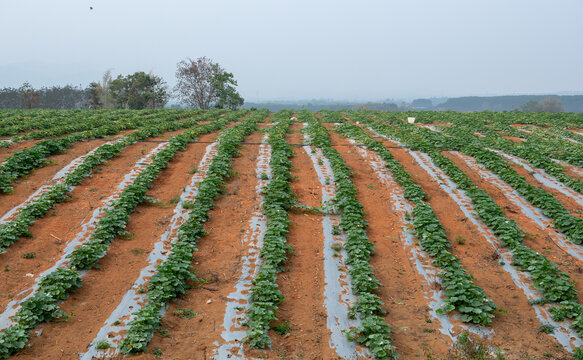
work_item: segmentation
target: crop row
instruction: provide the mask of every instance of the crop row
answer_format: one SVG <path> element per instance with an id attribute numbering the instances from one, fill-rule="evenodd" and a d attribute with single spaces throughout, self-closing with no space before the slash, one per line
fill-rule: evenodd
<path id="1" fill-rule="evenodd" d="M 23 348 L 28 340 L 31 331 L 36 325 L 64 316 L 63 312 L 58 309 L 58 301 L 65 299 L 68 293 L 81 286 L 82 282 L 80 271 L 90 269 L 105 255 L 110 244 L 116 236 L 125 234 L 124 230 L 131 214 L 139 203 L 143 201 L 147 191 L 151 184 L 179 150 L 184 150 L 187 143 L 202 134 L 214 131 L 223 127 L 228 123 L 230 119 L 223 119 L 218 121 L 194 127 L 170 139 L 168 146 L 154 156 L 154 160 L 143 172 L 138 175 L 133 183 L 127 187 L 107 211 L 105 216 L 97 224 L 96 231 L 92 233 L 90 239 L 70 254 L 70 261 L 68 266 L 58 269 L 41 279 L 38 290 L 32 297 L 21 304 L 21 309 L 16 313 L 17 322 L 0 334 L 0 356 L 6 357 Z"/>
<path id="2" fill-rule="evenodd" d="M 276 316 L 279 303 L 284 300 L 276 282 L 278 273 L 282 271 L 290 247 L 287 243 L 287 234 L 289 230 L 289 217 L 288 212 L 295 201 L 295 197 L 290 185 L 291 175 L 290 171 L 291 165 L 290 157 L 294 155 L 290 145 L 286 142 L 285 137 L 292 122 L 290 111 L 283 111 L 276 114 L 274 119 L 278 123 L 268 130 L 269 136 L 268 141 L 272 149 L 270 164 L 272 171 L 272 177 L 263 192 L 264 201 L 263 206 L 264 213 L 267 218 L 267 229 L 264 236 L 264 244 L 261 250 L 261 257 L 263 262 L 250 290 L 250 299 L 251 305 L 247 312 L 247 319 L 246 324 L 249 328 L 247 333 L 249 345 L 254 348 L 264 348 L 272 345 L 268 333 L 271 322 L 277 320 Z"/>
<path id="3" fill-rule="evenodd" d="M 75 143 L 83 139 L 91 139 L 100 138 L 116 134 L 121 131 L 151 124 L 152 125 L 170 120 L 176 120 L 171 114 L 158 119 L 152 124 L 152 118 L 145 121 L 124 121 L 107 123 L 99 127 L 72 134 L 56 139 L 45 140 L 35 144 L 29 148 L 18 151 L 4 161 L 0 167 L 0 192 L 6 193 L 10 193 L 14 190 L 12 184 L 14 180 L 27 174 L 37 168 L 47 164 L 47 157 L 64 151 L 69 148 Z"/>
<path id="4" fill-rule="evenodd" d="M 457 137 L 451 137 L 426 129 L 421 129 L 416 126 L 409 124 L 403 124 L 399 122 L 395 125 L 403 129 L 403 134 L 404 132 L 416 134 L 439 147 L 450 150 L 457 150 L 475 158 L 480 163 L 510 185 L 521 195 L 529 201 L 533 206 L 540 208 L 545 215 L 554 220 L 553 224 L 555 228 L 567 235 L 569 240 L 576 244 L 583 244 L 583 219 L 571 215 L 567 209 L 551 194 L 527 182 L 525 178 L 521 176 L 502 158 L 493 152 L 472 141 L 472 135 L 466 134 L 457 134 Z"/>
<path id="5" fill-rule="evenodd" d="M 109 122 L 113 122 L 125 119 L 130 120 L 150 117 L 155 118 L 171 114 L 177 118 L 187 118 L 196 115 L 197 111 L 187 110 L 160 110 L 150 109 L 138 111 L 134 110 L 108 110 L 104 109 L 100 110 L 56 110 L 36 109 L 34 110 L 0 110 L 0 136 L 14 136 L 18 139 L 25 139 L 57 136 L 63 134 L 90 129 L 89 125 L 97 127 Z M 27 131 L 32 132 L 19 136 L 18 134 Z"/>
<path id="6" fill-rule="evenodd" d="M 200 184 L 197 196 L 190 206 L 191 210 L 185 223 L 178 228 L 177 239 L 173 242 L 170 256 L 156 268 L 156 273 L 151 279 L 147 287 L 147 300 L 144 306 L 131 315 L 130 327 L 120 346 L 121 353 L 137 353 L 145 350 L 147 345 L 155 331 L 159 326 L 163 315 L 161 311 L 169 302 L 188 290 L 187 280 L 196 280 L 191 263 L 199 239 L 205 235 L 204 223 L 209 219 L 209 212 L 213 207 L 213 203 L 223 190 L 225 179 L 231 175 L 231 158 L 239 155 L 238 148 L 246 136 L 257 130 L 257 122 L 268 114 L 261 111 L 250 115 L 240 124 L 224 131 L 220 138 L 217 153 L 209 167 L 206 177 Z"/>
<path id="7" fill-rule="evenodd" d="M 373 140 L 363 129 L 348 122 L 344 122 L 337 130 L 341 133 L 362 143 L 368 148 L 378 153 L 399 184 L 404 190 L 405 197 L 415 205 L 413 212 L 413 223 L 422 248 L 433 258 L 433 263 L 444 271 L 439 274 L 446 295 L 444 312 L 450 312 L 454 310 L 460 312 L 462 321 L 483 325 L 489 325 L 494 316 L 492 312 L 496 309 L 496 305 L 485 295 L 483 289 L 473 284 L 473 278 L 462 266 L 459 259 L 448 251 L 451 245 L 439 220 L 426 200 L 428 196 L 419 185 L 414 183 L 410 175 L 381 142 Z M 351 114 L 351 120 L 369 124 L 371 120 L 359 114 Z"/>
<path id="8" fill-rule="evenodd" d="M 21 237 L 29 235 L 29 227 L 39 218 L 43 217 L 56 204 L 61 202 L 67 198 L 69 192 L 84 179 L 89 176 L 95 167 L 116 156 L 126 147 L 136 142 L 162 133 L 192 126 L 209 117 L 200 117 L 191 119 L 181 122 L 160 122 L 155 125 L 147 125 L 126 136 L 123 141 L 112 144 L 107 144 L 100 147 L 91 155 L 86 157 L 81 165 L 77 167 L 74 171 L 68 174 L 64 182 L 53 186 L 46 192 L 41 195 L 36 201 L 22 208 L 15 219 L 9 222 L 0 225 L 0 252 L 6 249 Z M 232 121 L 241 113 L 232 113 L 226 117 Z M 212 117 L 215 114 L 208 114 Z"/>
<path id="9" fill-rule="evenodd" d="M 351 179 L 351 171 L 337 151 L 332 146 L 328 131 L 310 111 L 303 111 L 299 114 L 298 121 L 307 122 L 308 126 L 306 131 L 310 138 L 312 145 L 320 149 L 329 162 L 332 168 L 336 185 L 336 196 L 333 203 L 340 213 L 341 219 L 340 227 L 346 235 L 347 240 L 343 246 L 348 255 L 347 262 L 351 279 L 352 293 L 358 296 L 356 302 L 350 311 L 350 317 L 360 317 L 361 325 L 347 332 L 350 340 L 356 341 L 369 348 L 373 356 L 378 359 L 392 359 L 396 357 L 395 347 L 391 344 L 390 328 L 382 316 L 385 312 L 382 308 L 383 303 L 375 292 L 381 284 L 375 276 L 369 260 L 373 252 L 374 245 L 369 241 L 366 229 L 368 225 L 364 218 L 363 207 L 357 198 L 356 189 Z M 333 115 L 327 113 L 321 121 L 333 121 L 336 119 L 324 119 Z"/>
<path id="10" fill-rule="evenodd" d="M 543 293 L 543 298 L 538 301 L 542 303 L 553 303 L 557 305 L 550 310 L 554 319 L 558 321 L 568 318 L 573 320 L 572 325 L 579 334 L 583 334 L 581 324 L 583 317 L 581 312 L 582 306 L 577 303 L 576 291 L 570 280 L 569 276 L 542 255 L 524 245 L 524 233 L 513 220 L 507 218 L 504 212 L 488 194 L 473 183 L 460 168 L 437 148 L 444 144 L 425 136 L 424 132 L 416 133 L 415 126 L 402 125 L 404 131 L 399 131 L 379 121 L 372 120 L 367 123 L 377 132 L 392 138 L 397 138 L 413 149 L 427 153 L 436 165 L 440 167 L 470 198 L 479 216 L 485 224 L 489 226 L 504 245 L 512 251 L 514 264 L 524 271 L 529 273 L 535 285 Z"/>
<path id="11" fill-rule="evenodd" d="M 583 181 L 571 177 L 565 173 L 565 168 L 550 159 L 548 154 L 541 145 L 534 141 L 528 141 L 516 144 L 513 141 L 506 139 L 488 127 L 477 122 L 469 123 L 461 120 L 453 121 L 453 126 L 440 128 L 447 134 L 456 137 L 463 137 L 465 141 L 466 139 L 482 146 L 493 148 L 522 158 L 526 160 L 534 167 L 543 169 L 548 173 L 566 185 L 582 194 L 583 192 Z M 472 135 L 473 132 L 479 132 L 487 135 L 482 138 Z"/>

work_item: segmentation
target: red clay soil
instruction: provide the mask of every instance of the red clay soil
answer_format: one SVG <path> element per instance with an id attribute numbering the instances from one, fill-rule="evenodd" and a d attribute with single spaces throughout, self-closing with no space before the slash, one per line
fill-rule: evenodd
<path id="1" fill-rule="evenodd" d="M 127 290 L 134 282 L 142 268 L 146 266 L 146 260 L 155 243 L 165 231 L 173 212 L 175 201 L 192 177 L 192 169 L 197 167 L 205 151 L 207 143 L 192 143 L 187 145 L 186 151 L 177 153 L 168 166 L 153 183 L 147 195 L 160 200 L 165 205 L 157 206 L 139 205 L 132 215 L 126 230 L 133 234 L 130 238 L 118 238 L 112 243 L 106 256 L 99 261 L 100 269 L 93 269 L 83 278 L 83 287 L 79 289 L 61 304 L 61 309 L 68 314 L 76 314 L 67 322 L 55 322 L 39 325 L 43 330 L 42 336 L 32 337 L 31 346 L 17 356 L 24 359 L 37 358 L 41 352 L 44 358 L 75 358 L 78 352 L 84 352 L 105 321 L 118 304 Z M 200 141 L 213 141 L 219 133 L 201 135 Z"/>
<path id="2" fill-rule="evenodd" d="M 525 245 L 542 254 L 550 261 L 558 265 L 560 269 L 566 272 L 572 279 L 576 280 L 575 286 L 579 292 L 578 296 L 580 301 L 583 301 L 583 268 L 583 264 L 578 261 L 555 245 L 550 237 L 540 230 L 538 226 L 521 212 L 519 207 L 507 198 L 500 189 L 491 183 L 483 180 L 477 173 L 473 171 L 458 157 L 446 152 L 443 153 L 459 166 L 475 184 L 488 193 L 504 211 L 507 217 L 516 221 L 519 226 L 528 234 L 535 236 L 527 235 L 525 239 Z"/>
<path id="3" fill-rule="evenodd" d="M 52 184 L 52 179 L 55 174 L 77 157 L 84 155 L 88 152 L 104 144 L 106 141 L 100 139 L 94 140 L 78 142 L 65 152 L 61 154 L 54 155 L 47 158 L 50 162 L 47 166 L 33 170 L 27 177 L 21 178 L 13 185 L 14 190 L 13 194 L 0 194 L 0 214 L 4 214 L 24 201 L 42 185 Z"/>
<path id="4" fill-rule="evenodd" d="M 0 308 L 2 312 L 12 296 L 29 287 L 33 284 L 35 278 L 27 277 L 26 274 L 37 274 L 51 267 L 60 256 L 67 243 L 74 239 L 79 230 L 82 223 L 96 207 L 100 206 L 101 200 L 109 196 L 113 187 L 117 185 L 133 165 L 146 154 L 160 144 L 152 142 L 143 142 L 131 145 L 107 163 L 97 167 L 92 176 L 86 179 L 73 190 L 71 199 L 59 204 L 44 217 L 37 220 L 30 229 L 33 238 L 22 238 L 17 241 L 4 253 L 0 255 L 0 263 L 5 264 L 6 269 L 0 281 Z M 35 257 L 31 259 L 23 259 L 22 254 L 35 252 Z M 168 138 L 165 134 L 153 140 L 164 140 Z"/>
<path id="5" fill-rule="evenodd" d="M 287 243 L 293 247 L 293 253 L 289 255 L 286 265 L 286 272 L 279 275 L 278 285 L 285 299 L 279 308 L 279 322 L 289 321 L 291 332 L 287 335 L 281 336 L 274 332 L 270 333 L 273 343 L 274 354 L 271 356 L 277 359 L 276 354 L 286 359 L 293 358 L 318 359 L 333 358 L 335 354 L 329 347 L 329 332 L 326 326 L 326 312 L 323 302 L 324 285 L 325 285 L 322 259 L 323 249 L 322 215 L 298 212 L 290 212 L 291 225 Z M 292 182 L 291 186 L 298 199 L 298 205 L 321 207 L 321 186 L 319 182 L 311 160 L 302 147 L 294 147 L 295 155 L 292 159 L 293 173 L 297 178 Z M 287 137 L 287 141 L 292 144 L 303 143 L 303 135 L 298 131 L 303 127 L 299 122 L 292 126 L 292 132 Z"/>
<path id="6" fill-rule="evenodd" d="M 370 166 L 358 153 L 354 146 L 335 132 L 329 131 L 333 145 L 348 145 L 335 147 L 353 172 L 352 179 L 357 189 L 357 197 L 364 207 L 365 219 L 369 224 L 367 231 L 370 241 L 375 244 L 375 254 L 370 261 L 375 274 L 382 285 L 377 293 L 385 304 L 383 308 L 388 312 L 384 319 L 394 329 L 391 336 L 401 358 L 407 359 L 422 355 L 426 349 L 430 349 L 433 355 L 444 355 L 451 346 L 451 340 L 439 333 L 437 322 L 427 323 L 429 309 L 423 288 L 424 282 L 411 266 L 406 253 L 398 239 L 403 230 L 400 226 L 399 218 L 390 209 L 392 200 L 384 184 L 380 182 Z M 325 125 L 330 129 L 334 126 Z"/>
<path id="7" fill-rule="evenodd" d="M 574 199 L 565 195 L 559 191 L 555 189 L 546 186 L 534 178 L 532 174 L 523 167 L 509 162 L 511 168 L 515 170 L 519 175 L 525 178 L 528 183 L 538 188 L 542 189 L 546 192 L 551 194 L 573 215 L 578 217 L 583 218 L 583 214 L 580 213 L 583 211 L 583 206 L 579 205 Z"/>
<path id="8" fill-rule="evenodd" d="M 497 312 L 491 326 L 495 332 L 491 340 L 491 345 L 505 351 L 505 355 L 510 359 L 523 358 L 526 354 L 540 356 L 545 353 L 563 354 L 565 350 L 550 336 L 538 331 L 540 325 L 533 309 L 528 303 L 522 291 L 516 287 L 508 274 L 501 269 L 493 249 L 465 216 L 454 201 L 439 186 L 435 180 L 426 173 L 404 149 L 396 148 L 396 144 L 386 141 L 385 146 L 391 146 L 390 150 L 393 155 L 402 165 L 416 183 L 420 185 L 429 196 L 429 202 L 435 213 L 446 230 L 446 234 L 453 247 L 449 250 L 461 260 L 462 266 L 475 277 L 474 283 L 485 291 L 486 295 L 496 303 L 498 307 L 505 311 Z M 459 236 L 465 240 L 464 245 L 460 244 L 455 240 Z"/>
<path id="9" fill-rule="evenodd" d="M 161 349 L 165 357 L 172 359 L 208 359 L 214 348 L 213 342 L 221 340 L 221 330 L 225 309 L 226 297 L 232 292 L 240 274 L 241 264 L 241 257 L 244 251 L 241 245 L 241 237 L 248 225 L 254 206 L 258 204 L 255 189 L 257 182 L 255 172 L 255 164 L 259 149 L 259 145 L 247 144 L 240 147 L 241 156 L 235 159 L 232 167 L 236 174 L 226 184 L 225 192 L 216 200 L 214 209 L 210 211 L 210 218 L 205 225 L 208 235 L 200 239 L 193 264 L 199 278 L 208 279 L 202 286 L 196 286 L 183 296 L 171 303 L 166 315 L 162 321 L 162 328 L 168 331 L 170 337 L 164 337 L 158 331 L 154 336 L 148 349 Z M 200 314 L 191 319 L 182 318 L 173 314 L 178 309 L 191 309 Z M 261 142 L 262 136 L 258 131 L 246 138 L 246 142 Z M 151 354 L 143 353 L 135 359 L 149 359 L 154 358 Z"/>

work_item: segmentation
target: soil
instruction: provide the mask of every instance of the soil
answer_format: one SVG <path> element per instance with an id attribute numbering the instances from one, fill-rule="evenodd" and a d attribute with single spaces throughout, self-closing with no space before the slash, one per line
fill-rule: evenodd
<path id="1" fill-rule="evenodd" d="M 96 140 L 76 142 L 70 149 L 63 153 L 48 157 L 47 159 L 50 163 L 44 167 L 36 169 L 27 176 L 19 179 L 13 184 L 14 192 L 11 194 L 0 194 L 0 213 L 3 214 L 24 201 L 37 190 L 39 186 L 53 183 L 52 180 L 55 174 L 77 157 L 85 155 L 88 152 L 104 144 L 107 141 L 100 139 Z"/>
<path id="2" fill-rule="evenodd" d="M 446 153 L 446 155 L 459 166 L 473 182 L 488 193 L 505 212 L 506 216 L 510 219 L 514 220 L 519 224 L 520 228 L 528 234 L 525 238 L 525 245 L 542 254 L 550 261 L 558 265 L 560 269 L 566 272 L 572 279 L 576 280 L 575 288 L 579 291 L 578 297 L 580 301 L 583 300 L 582 292 L 583 288 L 581 281 L 583 278 L 583 264 L 556 246 L 546 233 L 543 231 L 529 218 L 525 216 L 515 204 L 506 197 L 500 189 L 491 183 L 483 180 L 480 176 L 469 168 L 459 157 Z M 535 179 L 526 179 L 530 182 L 535 183 Z"/>
<path id="3" fill-rule="evenodd" d="M 132 215 L 126 230 L 133 234 L 129 237 L 117 238 L 111 245 L 107 255 L 99 261 L 100 269 L 90 270 L 83 279 L 83 287 L 79 289 L 61 304 L 61 309 L 68 314 L 73 314 L 68 322 L 56 322 L 39 325 L 43 330 L 42 336 L 32 338 L 30 348 L 19 353 L 18 358 L 37 358 L 39 348 L 46 358 L 58 358 L 62 355 L 66 358 L 74 358 L 78 352 L 84 352 L 87 345 L 91 342 L 103 323 L 118 304 L 127 289 L 131 286 L 146 263 L 146 259 L 155 242 L 165 231 L 173 212 L 176 197 L 180 195 L 181 189 L 189 183 L 192 176 L 192 169 L 198 165 L 205 151 L 207 143 L 189 143 L 185 152 L 178 152 L 168 166 L 153 183 L 147 195 L 160 200 L 163 205 L 151 206 L 143 204 L 138 206 Z M 138 150 L 138 158 L 142 156 L 141 150 L 144 146 L 155 147 L 157 143 L 139 143 L 121 152 L 123 156 L 129 150 Z M 200 136 L 200 141 L 212 141 L 217 137 L 217 133 Z M 115 183 L 111 177 L 104 175 L 105 171 L 101 173 L 110 183 Z M 160 140 L 169 137 L 165 135 L 155 140 Z"/>
<path id="4" fill-rule="evenodd" d="M 290 213 L 291 226 L 288 235 L 288 243 L 293 249 L 293 253 L 288 256 L 285 273 L 280 274 L 278 285 L 286 299 L 279 307 L 279 322 L 289 321 L 290 334 L 282 336 L 272 332 L 273 350 L 287 359 L 302 356 L 307 359 L 317 359 L 330 358 L 334 356 L 328 345 L 329 335 L 326 325 L 326 311 L 323 303 L 324 283 L 325 285 L 322 257 L 323 232 L 321 215 L 307 212 L 295 211 Z M 321 207 L 321 187 L 309 156 L 305 152 L 302 147 L 297 146 L 294 150 L 296 155 L 292 158 L 293 174 L 296 178 L 291 185 L 300 205 Z M 288 143 L 297 144 L 303 142 L 303 136 L 299 131 L 303 126 L 297 122 L 291 128 L 291 132 L 287 137 Z"/>
<path id="5" fill-rule="evenodd" d="M 382 285 L 378 292 L 387 314 L 384 318 L 393 330 L 392 335 L 393 342 L 402 358 L 410 358 L 423 354 L 426 349 L 431 349 L 433 355 L 445 354 L 451 344 L 450 340 L 439 333 L 437 322 L 428 323 L 428 307 L 423 288 L 423 281 L 413 269 L 399 240 L 402 230 L 402 224 L 397 216 L 391 209 L 392 200 L 385 185 L 380 182 L 370 166 L 357 152 L 354 146 L 335 132 L 330 131 L 332 141 L 335 148 L 342 156 L 353 172 L 352 179 L 357 189 L 358 200 L 364 205 L 365 219 L 369 225 L 367 232 L 369 239 L 375 246 L 375 254 L 370 261 L 375 274 Z M 334 127 L 329 125 L 325 124 L 329 129 Z"/>
<path id="6" fill-rule="evenodd" d="M 405 149 L 400 148 L 394 143 L 384 141 L 393 155 L 402 165 L 416 183 L 420 185 L 429 196 L 429 202 L 444 228 L 452 246 L 450 251 L 461 260 L 462 264 L 466 271 L 475 277 L 474 283 L 484 289 L 485 293 L 502 311 L 497 311 L 491 325 L 495 333 L 490 340 L 492 346 L 502 349 L 509 358 L 522 358 L 525 354 L 540 356 L 545 353 L 560 354 L 564 353 L 561 346 L 550 336 L 538 331 L 540 324 L 537 319 L 533 308 L 528 303 L 522 291 L 516 287 L 508 274 L 501 269 L 493 248 L 483 238 L 475 227 L 465 216 L 454 201 L 439 186 L 436 181 L 425 172 Z M 446 354 L 431 351 L 433 356 L 442 356 Z M 464 243 L 460 244 L 456 239 L 465 239 Z M 403 357 L 408 358 L 413 356 L 405 353 Z"/>
<path id="7" fill-rule="evenodd" d="M 214 209 L 210 211 L 210 218 L 205 225 L 208 235 L 200 239 L 193 264 L 199 278 L 208 280 L 200 286 L 196 286 L 183 296 L 171 303 L 162 323 L 162 328 L 168 330 L 169 337 L 162 336 L 159 332 L 155 334 L 149 346 L 150 349 L 160 349 L 170 359 L 208 359 L 215 346 L 213 342 L 221 340 L 221 329 L 225 308 L 225 299 L 233 290 L 239 276 L 241 255 L 245 251 L 241 244 L 241 236 L 247 228 L 253 207 L 259 203 L 255 191 L 257 181 L 255 173 L 255 163 L 258 153 L 259 145 L 247 144 L 240 147 L 241 156 L 233 160 L 232 168 L 236 175 L 228 180 L 224 193 L 215 203 Z M 190 320 L 174 315 L 177 309 L 190 309 L 199 314 Z M 257 132 L 244 139 L 248 143 L 261 143 L 262 134 Z M 145 359 L 154 358 L 150 354 L 141 354 L 135 359 Z"/>
<path id="8" fill-rule="evenodd" d="M 129 358 L 154 359 L 154 350 L 161 350 L 163 359 L 209 359 L 221 337 L 226 297 L 232 292 L 241 272 L 241 256 L 249 250 L 242 245 L 241 238 L 259 201 L 255 189 L 257 182 L 255 166 L 262 134 L 255 131 L 240 148 L 241 155 L 233 160 L 234 175 L 228 180 L 224 192 L 216 201 L 205 228 L 210 233 L 201 239 L 192 264 L 202 282 L 191 283 L 192 289 L 171 303 L 162 322 L 161 331 L 156 332 L 145 353 Z M 139 205 L 131 217 L 127 230 L 134 235 L 116 239 L 97 269 L 91 269 L 83 279 L 83 286 L 62 303 L 61 307 L 69 316 L 68 322 L 43 323 L 33 331 L 42 331 L 41 335 L 33 334 L 28 346 L 13 358 L 18 359 L 75 359 L 87 346 L 145 265 L 147 256 L 156 241 L 165 231 L 173 212 L 175 199 L 188 183 L 205 150 L 207 143 L 189 143 L 185 152 L 179 152 L 154 182 L 146 195 L 161 200 L 162 206 Z M 402 359 L 423 358 L 427 352 L 436 359 L 446 356 L 452 345 L 451 340 L 439 333 L 437 322 L 428 322 L 428 304 L 423 292 L 424 281 L 413 269 L 399 240 L 403 225 L 397 214 L 392 211 L 389 191 L 349 142 L 331 130 L 331 140 L 353 172 L 353 179 L 369 225 L 367 231 L 370 241 L 375 244 L 375 252 L 370 261 L 376 276 L 382 284 L 378 292 L 386 311 L 385 320 L 391 326 L 393 343 Z M 501 268 L 492 248 L 449 196 L 414 160 L 406 150 L 386 141 L 391 152 L 429 196 L 429 202 L 446 230 L 452 251 L 475 281 L 499 307 L 491 327 L 496 333 L 485 343 L 503 350 L 508 359 L 544 358 L 546 353 L 561 359 L 566 353 L 552 337 L 539 331 L 540 324 L 522 292 Z M 287 242 L 294 248 L 277 283 L 286 300 L 279 306 L 278 323 L 289 321 L 290 334 L 280 335 L 270 330 L 273 348 L 266 351 L 255 351 L 245 347 L 247 358 L 284 359 L 336 359 L 334 352 L 330 349 L 323 295 L 324 290 L 322 217 L 316 213 L 295 210 L 290 213 L 291 226 Z M 32 239 L 19 239 L 0 258 L 5 267 L 0 285 L 0 311 L 17 294 L 34 282 L 27 274 L 35 275 L 50 267 L 62 254 L 65 245 L 75 237 L 81 224 L 139 159 L 159 144 L 154 142 L 142 142 L 129 146 L 118 156 L 100 166 L 72 192 L 73 198 L 55 206 L 49 215 L 36 221 L 31 228 Z M 8 210 L 30 195 L 37 186 L 47 183 L 57 171 L 76 157 L 101 144 L 102 139 L 76 143 L 68 152 L 51 157 L 56 163 L 39 169 L 16 185 L 14 194 L 0 197 L 0 212 Z M 292 186 L 300 205 L 321 206 L 321 187 L 310 159 L 301 147 L 297 146 L 292 161 L 295 177 Z M 583 292 L 582 266 L 560 250 L 543 235 L 527 237 L 527 245 L 544 254 L 580 283 L 576 288 Z M 526 232 L 534 234 L 537 230 L 494 185 L 485 182 L 451 157 L 480 187 L 484 188 Z M 302 143 L 301 124 L 294 124 L 286 139 L 291 144 Z M 191 319 L 179 317 L 178 309 L 191 309 L 196 315 Z M 214 141 L 218 133 L 202 135 L 199 141 Z M 179 130 L 153 139 L 164 140 L 183 131 Z M 33 259 L 23 259 L 23 254 L 35 252 Z M 565 203 L 574 212 L 573 204 Z M 330 130 L 334 124 L 324 124 Z"/>

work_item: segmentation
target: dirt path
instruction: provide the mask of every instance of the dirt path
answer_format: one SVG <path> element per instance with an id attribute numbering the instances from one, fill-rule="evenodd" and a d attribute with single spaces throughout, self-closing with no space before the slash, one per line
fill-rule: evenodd
<path id="1" fill-rule="evenodd" d="M 280 275 L 278 283 L 285 300 L 280 307 L 279 318 L 281 322 L 289 321 L 291 331 L 288 336 L 281 336 L 273 333 L 274 349 L 285 358 L 297 358 L 316 359 L 329 358 L 333 355 L 328 345 L 329 335 L 326 325 L 326 313 L 323 305 L 324 277 L 322 257 L 323 251 L 322 216 L 318 214 L 290 212 L 291 227 L 288 236 L 288 242 L 294 250 L 286 264 L 286 272 Z M 309 157 L 301 147 L 294 147 L 295 155 L 292 159 L 293 173 L 297 177 L 292 183 L 292 189 L 296 194 L 300 205 L 321 207 L 321 188 Z M 303 136 L 299 131 L 301 124 L 297 123 L 292 126 L 292 132 L 287 137 L 288 143 L 297 144 L 303 142 Z"/>

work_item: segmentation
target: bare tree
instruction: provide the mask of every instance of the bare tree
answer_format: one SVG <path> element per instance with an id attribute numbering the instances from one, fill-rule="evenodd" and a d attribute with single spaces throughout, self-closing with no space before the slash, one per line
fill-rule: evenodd
<path id="1" fill-rule="evenodd" d="M 200 57 L 195 61 L 189 58 L 178 63 L 176 73 L 177 83 L 174 88 L 174 92 L 179 99 L 190 106 L 203 109 L 210 109 L 213 104 L 218 100 L 218 96 L 215 85 L 213 87 L 213 79 L 216 74 L 223 73 L 224 69 L 217 63 L 206 57 Z"/>

